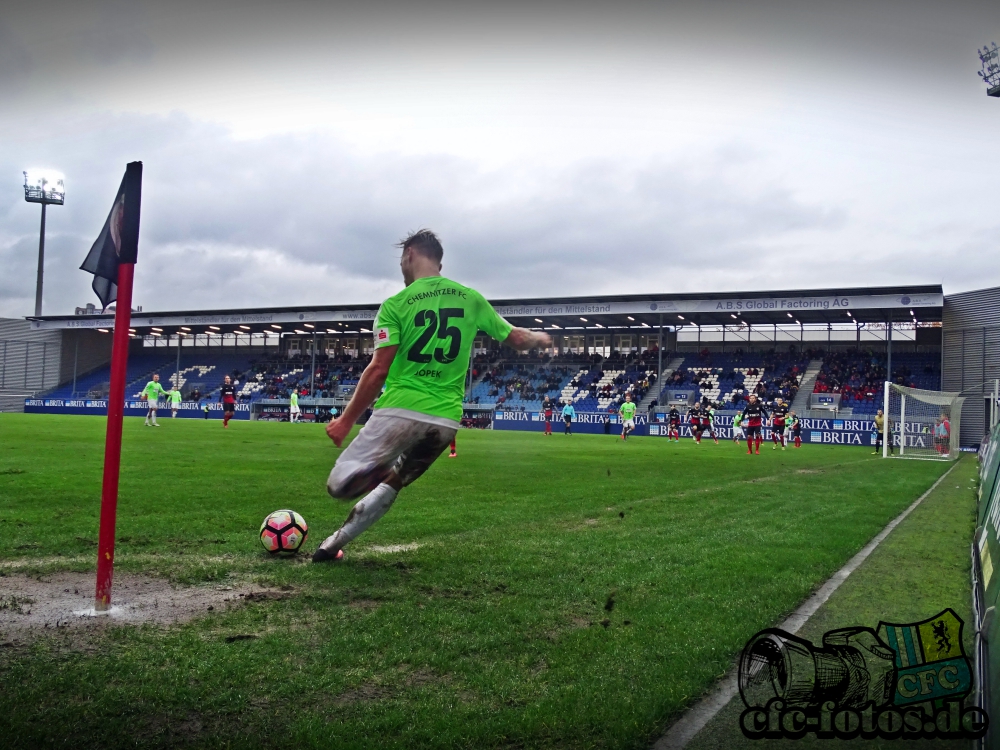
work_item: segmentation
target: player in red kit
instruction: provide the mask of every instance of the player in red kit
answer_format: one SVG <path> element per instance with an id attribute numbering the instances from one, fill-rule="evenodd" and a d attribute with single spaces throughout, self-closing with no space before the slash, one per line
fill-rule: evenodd
<path id="1" fill-rule="evenodd" d="M 679 434 L 681 422 L 681 416 L 679 410 L 674 406 L 672 406 L 668 413 L 668 440 L 672 439 L 676 442 L 679 442 Z"/>
<path id="2" fill-rule="evenodd" d="M 220 390 L 220 401 L 222 402 L 224 415 L 224 427 L 228 429 L 228 421 L 232 418 L 235 411 L 236 399 L 236 392 L 231 380 L 230 376 L 226 375 L 224 381 L 224 383 Z"/>
<path id="3" fill-rule="evenodd" d="M 755 394 L 750 394 L 747 406 L 743 410 L 745 428 L 747 437 L 748 455 L 755 452 L 758 456 L 762 439 L 762 427 L 768 416 L 763 404 L 758 400 Z"/>
<path id="4" fill-rule="evenodd" d="M 543 405 L 543 415 L 545 426 L 544 434 L 550 436 L 552 435 L 551 423 L 553 414 L 553 409 L 552 404 L 548 396 L 546 396 Z"/>
<path id="5" fill-rule="evenodd" d="M 696 444 L 700 444 L 701 438 L 701 426 L 702 422 L 700 406 L 696 403 L 694 406 L 690 407 L 687 414 L 691 428 L 693 438 Z"/>
<path id="6" fill-rule="evenodd" d="M 772 410 L 771 417 L 772 436 L 773 444 L 772 449 L 775 450 L 780 442 L 783 451 L 785 448 L 785 431 L 787 412 L 787 408 L 782 399 L 777 398 Z"/>

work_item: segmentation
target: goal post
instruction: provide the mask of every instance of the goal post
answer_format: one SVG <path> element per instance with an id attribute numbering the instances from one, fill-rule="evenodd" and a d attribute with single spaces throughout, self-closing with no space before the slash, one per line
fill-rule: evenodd
<path id="1" fill-rule="evenodd" d="M 939 460 L 955 460 L 961 451 L 959 443 L 962 406 L 965 400 L 959 393 L 927 390 L 906 387 L 885 382 L 885 438 L 882 456 L 905 458 Z"/>

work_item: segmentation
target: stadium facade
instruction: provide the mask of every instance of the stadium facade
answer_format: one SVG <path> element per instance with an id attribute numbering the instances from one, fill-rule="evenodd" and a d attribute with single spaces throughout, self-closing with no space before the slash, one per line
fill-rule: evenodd
<path id="1" fill-rule="evenodd" d="M 737 352 L 805 350 L 830 353 L 872 350 L 889 359 L 918 353 L 939 363 L 939 387 L 967 393 L 962 444 L 976 444 L 982 439 L 993 380 L 1000 376 L 1000 288 L 946 296 L 941 285 L 921 285 L 722 293 L 549 297 L 490 300 L 499 312 L 516 325 L 549 331 L 555 343 L 547 354 L 591 359 L 656 352 L 647 370 L 662 404 L 671 366 L 682 355 L 726 355 Z M 371 331 L 378 304 L 136 312 L 132 318 L 132 356 L 155 353 L 180 365 L 226 355 L 310 358 L 316 355 L 362 357 L 372 349 Z M 108 365 L 113 313 L 32 317 L 0 323 L 0 408 L 17 409 L 59 389 L 80 396 L 75 385 Z M 475 352 L 481 354 L 499 346 L 484 336 L 476 340 Z"/>

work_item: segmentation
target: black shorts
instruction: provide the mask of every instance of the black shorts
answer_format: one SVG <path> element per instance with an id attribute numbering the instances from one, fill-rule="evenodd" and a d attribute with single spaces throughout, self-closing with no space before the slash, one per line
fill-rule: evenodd
<path id="1" fill-rule="evenodd" d="M 235 402 L 229 403 L 231 402 L 223 402 L 223 409 L 224 413 L 235 413 Z"/>
<path id="2" fill-rule="evenodd" d="M 761 432 L 761 426 L 746 426 L 745 430 L 747 438 L 756 437 L 760 437 L 762 433 Z"/>
<path id="3" fill-rule="evenodd" d="M 669 426 L 673 429 L 679 429 L 681 423 L 678 421 L 671 421 L 670 423 L 669 421 Z"/>
<path id="4" fill-rule="evenodd" d="M 549 413 L 548 414 L 544 414 L 544 421 L 549 422 L 552 420 L 552 415 L 553 414 Z"/>
<path id="5" fill-rule="evenodd" d="M 572 417 L 566 414 L 563 418 L 565 422 L 568 426 L 572 421 Z"/>

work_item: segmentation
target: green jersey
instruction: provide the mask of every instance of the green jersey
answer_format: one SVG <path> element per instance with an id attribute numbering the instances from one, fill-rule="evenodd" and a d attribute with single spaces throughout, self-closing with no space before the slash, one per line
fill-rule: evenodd
<path id="1" fill-rule="evenodd" d="M 175 389 L 170 392 L 169 397 L 170 403 L 174 406 L 182 402 L 182 397 L 180 391 Z"/>
<path id="2" fill-rule="evenodd" d="M 376 409 L 404 409 L 457 422 L 461 420 L 465 381 L 475 336 L 480 330 L 502 343 L 509 335 L 513 327 L 497 313 L 480 293 L 441 276 L 419 278 L 382 304 L 375 319 L 374 347 L 399 346 L 388 373 L 384 392 L 375 405 Z"/>
<path id="3" fill-rule="evenodd" d="M 142 392 L 146 397 L 147 401 L 151 404 L 155 404 L 159 399 L 160 395 L 165 395 L 166 392 L 160 383 L 151 380 L 146 385 Z"/>
<path id="4" fill-rule="evenodd" d="M 738 412 L 734 417 L 734 421 L 733 422 L 734 428 L 739 428 L 741 425 L 743 420 L 743 416 L 742 412 Z"/>
<path id="5" fill-rule="evenodd" d="M 293 390 L 290 395 L 290 406 L 298 407 L 298 396 L 297 391 Z"/>
<path id="6" fill-rule="evenodd" d="M 621 404 L 619 412 L 623 421 L 628 421 L 633 420 L 636 410 L 636 403 L 628 401 Z"/>

